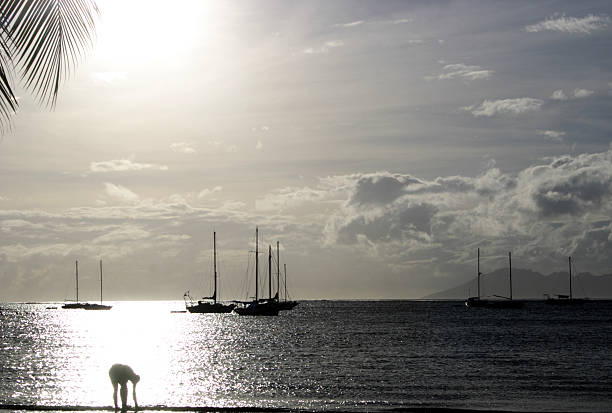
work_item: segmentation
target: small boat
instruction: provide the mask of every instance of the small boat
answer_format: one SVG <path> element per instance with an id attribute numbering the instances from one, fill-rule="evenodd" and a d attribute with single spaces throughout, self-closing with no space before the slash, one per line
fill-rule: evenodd
<path id="1" fill-rule="evenodd" d="M 271 246 L 269 249 L 268 265 L 269 275 L 269 299 L 259 298 L 259 280 L 258 276 L 259 268 L 259 261 L 258 256 L 259 252 L 258 247 L 258 228 L 256 228 L 255 247 L 255 298 L 251 301 L 237 301 L 238 306 L 234 307 L 234 312 L 242 316 L 278 316 L 279 312 L 278 299 L 278 294 L 275 298 L 271 296 Z"/>
<path id="2" fill-rule="evenodd" d="M 509 260 L 509 297 L 497 295 L 492 295 L 497 299 L 482 299 L 480 296 L 480 274 L 481 276 L 479 261 L 480 254 L 478 248 L 478 295 L 475 297 L 470 297 L 465 301 L 465 305 L 469 307 L 501 308 L 521 308 L 525 305 L 523 301 L 515 300 L 513 298 L 512 276 L 511 263 L 511 253 L 508 254 Z"/>
<path id="3" fill-rule="evenodd" d="M 86 303 L 83 308 L 86 310 L 109 310 L 113 307 L 112 306 L 103 304 L 103 272 L 102 261 L 101 259 L 99 264 L 100 266 L 100 304 L 92 303 Z"/>
<path id="4" fill-rule="evenodd" d="M 209 297 L 204 297 L 196 303 L 193 301 L 188 290 L 183 296 L 187 310 L 191 313 L 229 313 L 237 306 L 232 303 L 228 304 L 222 303 L 217 301 L 217 277 L 218 279 L 216 260 L 216 232 L 213 232 L 213 257 L 214 267 L 213 271 L 214 283 L 214 288 L 213 295 Z"/>
<path id="5" fill-rule="evenodd" d="M 572 291 L 572 260 L 571 256 L 568 257 L 569 275 L 569 295 L 562 294 L 558 294 L 552 297 L 549 295 L 545 295 L 545 303 L 551 305 L 565 306 L 568 305 L 582 305 L 587 300 L 579 298 L 574 298 Z"/>

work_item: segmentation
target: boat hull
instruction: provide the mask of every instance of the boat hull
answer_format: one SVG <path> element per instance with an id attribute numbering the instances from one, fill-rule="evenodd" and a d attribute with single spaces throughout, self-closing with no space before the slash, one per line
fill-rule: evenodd
<path id="1" fill-rule="evenodd" d="M 279 308 L 277 304 L 272 302 L 267 303 L 250 303 L 241 307 L 237 307 L 233 310 L 238 314 L 244 316 L 278 316 L 279 312 Z"/>
<path id="2" fill-rule="evenodd" d="M 67 303 L 63 305 L 62 306 L 63 309 L 75 309 L 96 310 L 109 310 L 113 307 L 112 306 L 92 303 Z"/>
<path id="3" fill-rule="evenodd" d="M 523 301 L 515 300 L 494 300 L 480 299 L 476 297 L 471 297 L 465 301 L 465 305 L 469 307 L 494 308 L 521 308 L 525 305 Z"/>
<path id="4" fill-rule="evenodd" d="M 187 305 L 186 308 L 190 313 L 230 313 L 236 307 L 235 304 L 210 303 L 200 301 L 196 304 L 191 305 Z"/>

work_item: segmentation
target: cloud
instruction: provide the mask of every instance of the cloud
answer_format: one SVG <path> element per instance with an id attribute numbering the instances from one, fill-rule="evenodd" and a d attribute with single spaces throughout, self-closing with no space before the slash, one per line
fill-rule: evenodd
<path id="1" fill-rule="evenodd" d="M 483 69 L 482 67 L 474 65 L 470 66 L 463 64 L 449 64 L 444 66 L 442 74 L 426 77 L 427 80 L 431 80 L 436 79 L 440 80 L 455 79 L 460 79 L 468 81 L 487 79 L 495 72 L 493 70 Z"/>
<path id="2" fill-rule="evenodd" d="M 131 171 L 138 171 L 150 169 L 155 170 L 168 170 L 168 166 L 162 165 L 140 163 L 134 162 L 132 157 L 129 159 L 122 159 L 106 161 L 94 162 L 90 162 L 90 172 L 99 173 Z"/>
<path id="3" fill-rule="evenodd" d="M 197 152 L 195 148 L 190 144 L 183 142 L 175 142 L 170 145 L 170 149 L 175 152 L 180 153 L 189 154 L 193 154 Z"/>
<path id="4" fill-rule="evenodd" d="M 473 245 L 486 245 L 491 252 L 501 254 L 510 248 L 515 250 L 536 267 L 551 257 L 574 254 L 583 243 L 592 248 L 589 253 L 598 263 L 608 262 L 610 240 L 606 241 L 612 227 L 612 148 L 606 152 L 573 156 L 568 155 L 546 159 L 515 174 L 505 174 L 493 166 L 476 177 L 450 176 L 427 180 L 410 175 L 382 172 L 331 177 L 324 181 L 341 200 L 338 210 L 328 219 L 325 229 L 325 238 L 328 245 L 348 245 L 400 267 L 409 262 L 413 265 L 421 261 L 445 267 L 469 254 Z"/>
<path id="5" fill-rule="evenodd" d="M 222 140 L 218 140 L 214 139 L 213 140 L 209 140 L 207 143 L 210 148 L 215 152 L 235 153 L 238 152 L 238 146 L 234 144 L 230 144 L 226 143 Z"/>
<path id="6" fill-rule="evenodd" d="M 591 15 L 581 18 L 562 16 L 558 18 L 550 18 L 535 24 L 531 25 L 525 27 L 525 31 L 534 33 L 545 31 L 553 31 L 577 34 L 590 34 L 595 31 L 607 27 L 610 19 L 606 16 Z"/>
<path id="7" fill-rule="evenodd" d="M 607 203 L 611 200 L 612 192 L 612 150 L 602 154 L 582 155 L 575 157 L 566 156 L 552 159 L 549 164 L 526 169 L 519 177 L 531 199 L 533 209 L 541 216 L 547 217 L 563 215 L 575 215 L 599 211 L 603 205 L 605 210 L 609 207 L 603 203 Z"/>
<path id="8" fill-rule="evenodd" d="M 567 100 L 568 98 L 564 91 L 561 89 L 559 90 L 555 90 L 551 96 L 551 99 L 556 100 Z"/>
<path id="9" fill-rule="evenodd" d="M 579 88 L 575 88 L 571 95 L 567 95 L 563 89 L 555 90 L 551 96 L 551 100 L 562 100 L 575 99 L 586 98 L 591 96 L 596 92 L 588 89 Z"/>
<path id="10" fill-rule="evenodd" d="M 120 185 L 116 185 L 111 183 L 105 183 L 105 193 L 109 196 L 120 201 L 131 203 L 132 202 L 136 202 L 139 200 L 139 196 L 127 188 Z"/>
<path id="11" fill-rule="evenodd" d="M 564 139 L 562 139 L 566 134 L 566 133 L 562 131 L 548 130 L 542 130 L 538 131 L 538 135 L 544 136 L 560 143 Z"/>
<path id="12" fill-rule="evenodd" d="M 332 40 L 325 42 L 322 46 L 316 47 L 310 47 L 304 50 L 304 54 L 324 54 L 329 53 L 332 49 L 337 48 L 344 46 L 344 41 L 340 40 Z"/>
<path id="13" fill-rule="evenodd" d="M 486 100 L 478 106 L 472 106 L 464 107 L 464 109 L 470 111 L 475 116 L 482 116 L 491 117 L 500 114 L 518 115 L 528 112 L 539 110 L 544 102 L 543 100 L 526 97 L 524 98 L 493 100 Z"/>
<path id="14" fill-rule="evenodd" d="M 588 97 L 594 94 L 595 92 L 591 90 L 585 89 L 575 89 L 573 93 L 574 97 L 577 98 L 583 98 Z"/>
<path id="15" fill-rule="evenodd" d="M 215 186 L 214 188 L 210 189 L 206 188 L 199 192 L 197 196 L 199 199 L 204 198 L 216 192 L 218 192 L 222 190 L 224 188 L 221 186 Z"/>
<path id="16" fill-rule="evenodd" d="M 343 27 L 347 28 L 359 26 L 364 24 L 366 22 L 363 20 L 360 20 L 351 22 L 339 24 L 335 25 L 339 27 Z"/>
<path id="17" fill-rule="evenodd" d="M 259 150 L 263 148 L 263 143 L 259 140 L 258 140 L 255 147 L 256 150 Z"/>

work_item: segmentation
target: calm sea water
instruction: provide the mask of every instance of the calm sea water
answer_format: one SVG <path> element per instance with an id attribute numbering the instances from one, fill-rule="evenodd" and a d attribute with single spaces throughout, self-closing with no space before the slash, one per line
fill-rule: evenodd
<path id="1" fill-rule="evenodd" d="M 232 315 L 208 315 L 170 312 L 184 309 L 182 302 L 117 302 L 111 311 L 47 309 L 48 304 L 3 304 L 0 316 L 0 404 L 30 404 L 50 406 L 110 406 L 113 392 L 106 372 L 113 363 L 129 363 L 142 378 L 137 390 L 141 406 L 269 407 L 314 410 L 370 411 L 426 407 L 544 411 L 612 411 L 612 302 L 591 302 L 576 308 L 554 308 L 534 301 L 521 311 L 467 308 L 460 302 L 390 301 L 315 301 L 302 303 L 294 310 L 273 318 L 255 318 Z"/>

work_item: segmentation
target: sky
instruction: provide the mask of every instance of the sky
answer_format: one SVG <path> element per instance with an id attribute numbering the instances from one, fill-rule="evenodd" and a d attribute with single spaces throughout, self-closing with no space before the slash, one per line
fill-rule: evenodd
<path id="1" fill-rule="evenodd" d="M 216 230 L 221 299 L 244 299 L 253 294 L 252 263 L 256 226 L 259 230 L 261 274 L 267 274 L 268 246 L 280 244 L 280 263 L 287 265 L 288 292 L 298 299 L 418 298 L 462 283 L 476 276 L 476 250 L 480 248 L 483 273 L 507 266 L 507 253 L 512 250 L 513 266 L 548 273 L 566 270 L 567 256 L 572 255 L 578 272 L 612 274 L 612 3 L 605 1 L 259 1 L 183 1 L 169 8 L 166 2 L 98 0 L 100 15 L 91 48 L 63 84 L 54 111 L 39 105 L 31 93 L 19 88 L 19 110 L 0 142 L 0 301 L 64 300 L 74 298 L 74 262 L 79 259 L 80 298 L 93 300 L 98 297 L 98 260 L 104 260 L 104 294 L 106 299 L 181 299 L 187 289 L 195 296 L 211 295 L 213 234 Z"/>

